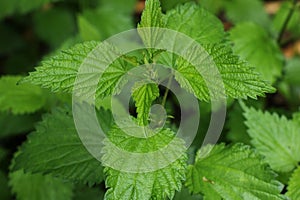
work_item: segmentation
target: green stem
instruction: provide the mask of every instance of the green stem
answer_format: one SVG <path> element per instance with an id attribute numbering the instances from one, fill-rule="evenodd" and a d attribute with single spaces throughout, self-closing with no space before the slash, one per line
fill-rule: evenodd
<path id="1" fill-rule="evenodd" d="M 281 28 L 279 35 L 277 39 L 277 42 L 280 43 L 283 37 L 284 33 L 285 32 L 289 22 L 295 10 L 297 4 L 297 0 L 293 0 L 293 3 L 291 8 L 284 22 L 282 27 Z"/>
<path id="2" fill-rule="evenodd" d="M 171 73 L 171 76 L 169 77 L 165 93 L 164 94 L 162 101 L 162 104 L 161 104 L 164 108 L 166 103 L 166 102 L 169 91 L 170 85 L 171 87 L 173 75 Z"/>

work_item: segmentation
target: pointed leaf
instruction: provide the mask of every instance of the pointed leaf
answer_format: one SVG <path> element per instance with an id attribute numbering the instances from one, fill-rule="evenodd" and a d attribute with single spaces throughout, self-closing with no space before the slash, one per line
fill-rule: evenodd
<path id="1" fill-rule="evenodd" d="M 216 200 L 227 199 L 241 200 L 246 199 L 262 199 L 266 200 L 285 199 L 280 193 L 283 188 L 283 185 L 276 181 L 273 173 L 262 160 L 263 159 L 247 146 L 239 144 L 233 146 L 225 147 L 225 145 L 207 146 L 200 150 L 197 154 L 194 165 L 189 166 L 188 171 L 186 184 L 192 193 L 203 193 L 206 199 L 212 199 Z"/>
<path id="2" fill-rule="evenodd" d="M 138 29 L 138 31 L 144 43 L 147 47 L 155 47 L 155 44 L 160 41 L 158 40 L 161 38 L 160 31 L 154 28 L 155 27 L 164 27 L 164 23 L 162 17 L 163 16 L 160 5 L 160 1 L 158 0 L 146 0 L 145 4 L 145 8 L 142 14 L 140 23 L 138 24 L 138 28 L 149 28 L 147 29 Z"/>
<path id="3" fill-rule="evenodd" d="M 185 178 L 185 171 L 187 158 L 185 154 L 181 154 L 181 156 L 165 167 L 156 169 L 156 170 L 147 172 L 143 171 L 129 172 L 125 170 L 120 170 L 109 167 L 105 167 L 106 185 L 109 188 L 106 193 L 105 198 L 108 200 L 115 200 L 113 199 L 125 200 L 129 199 L 134 200 L 163 199 L 169 198 L 172 199 L 176 190 L 179 191 L 182 185 L 181 181 Z M 167 129 L 162 130 L 155 135 L 145 138 L 135 137 L 127 134 L 122 130 L 115 126 L 109 133 L 110 141 L 119 148 L 127 152 L 144 153 L 150 153 L 158 150 L 162 148 L 174 139 L 176 145 L 172 146 L 172 151 L 168 151 L 169 155 L 179 150 L 184 153 L 185 149 L 182 139 L 176 138 L 171 130 Z M 105 141 L 104 155 L 103 159 L 104 163 L 117 161 L 115 162 L 122 162 L 124 166 L 141 166 L 145 164 L 145 162 L 149 162 L 144 159 L 138 160 L 140 159 L 130 160 L 133 158 L 124 157 L 124 155 L 118 151 L 114 151 L 113 145 L 109 142 Z M 167 159 L 168 163 L 170 157 L 166 155 L 160 155 L 163 157 L 158 157 L 150 161 L 153 166 L 157 166 L 161 162 L 166 162 L 160 159 Z M 127 127 L 133 133 L 133 128 Z M 145 134 L 141 133 L 139 134 L 143 135 Z"/>
<path id="4" fill-rule="evenodd" d="M 179 6 L 174 9 L 169 11 L 165 16 L 166 22 L 166 27 L 183 33 L 189 36 L 201 44 L 218 43 L 223 41 L 225 37 L 225 34 L 222 22 L 216 17 L 203 8 L 198 5 L 194 3 L 186 3 L 186 4 Z"/>
<path id="5" fill-rule="evenodd" d="M 157 84 L 153 83 L 148 83 L 150 84 L 144 84 L 141 86 L 137 86 L 134 88 L 132 96 L 133 96 L 137 110 L 138 116 L 137 115 L 138 124 L 141 125 L 147 125 L 148 123 L 149 118 L 149 114 L 152 103 L 159 95 L 159 89 Z"/>
<path id="6" fill-rule="evenodd" d="M 89 184 L 92 185 L 96 183 L 100 183 L 103 179 L 103 169 L 101 163 L 89 153 L 83 144 L 76 130 L 70 109 L 65 108 L 54 110 L 52 114 L 47 114 L 44 118 L 42 122 L 38 124 L 36 131 L 30 134 L 27 141 L 22 146 L 16 155 L 14 169 L 23 169 L 27 172 L 50 174 L 60 177 Z"/>
<path id="7" fill-rule="evenodd" d="M 300 160 L 300 145 L 300 126 L 296 119 L 292 120 L 289 120 L 284 116 L 279 117 L 276 113 L 272 114 L 251 108 L 244 108 L 245 112 L 244 115 L 246 118 L 245 124 L 247 125 L 249 134 L 252 139 L 251 143 L 255 146 L 259 153 L 265 156 L 266 160 L 274 170 L 282 172 L 288 172 L 295 168 Z"/>
<path id="8" fill-rule="evenodd" d="M 35 72 L 31 72 L 29 76 L 24 78 L 23 82 L 30 82 L 34 84 L 39 85 L 45 88 L 49 88 L 54 92 L 58 92 L 58 91 L 71 93 L 77 91 L 76 95 L 87 97 L 94 96 L 94 92 L 96 91 L 96 98 L 103 98 L 112 94 L 118 87 L 120 82 L 125 83 L 121 81 L 123 76 L 130 68 L 122 58 L 115 60 L 116 61 L 110 59 L 115 56 L 119 57 L 121 56 L 113 46 L 107 43 L 102 43 L 101 49 L 97 49 L 95 53 L 93 50 L 99 45 L 99 43 L 92 41 L 76 45 L 68 50 L 62 51 L 46 61 L 42 62 L 42 66 L 37 67 Z M 79 68 L 84 61 L 85 63 L 84 68 L 79 74 Z M 88 53 L 93 52 L 92 56 Z M 77 81 L 75 82 L 77 76 L 78 77 Z"/>
<path id="9" fill-rule="evenodd" d="M 36 111 L 40 109 L 45 105 L 46 101 L 46 94 L 43 90 L 38 87 L 31 84 L 27 84 L 17 85 L 18 81 L 23 77 L 20 76 L 4 76 L 0 78 L 0 94 L 1 92 L 0 101 L 0 112 L 6 111 L 10 111 L 14 114 L 18 114 L 31 113 Z"/>
<path id="10" fill-rule="evenodd" d="M 209 67 L 215 66 L 205 66 L 207 71 L 205 75 L 209 75 L 206 79 L 212 88 L 214 94 L 209 92 L 207 84 L 201 74 L 197 71 L 195 67 L 187 63 L 182 63 L 176 67 L 176 72 L 175 77 L 182 87 L 195 94 L 195 96 L 201 100 L 209 101 L 211 95 L 217 95 L 221 87 L 216 84 L 221 81 L 224 85 L 225 93 L 228 97 L 237 98 L 245 98 L 250 97 L 255 99 L 259 96 L 263 96 L 268 92 L 273 92 L 275 88 L 273 88 L 262 80 L 258 74 L 243 61 L 240 60 L 237 56 L 233 55 L 231 50 L 229 47 L 222 45 L 204 45 L 207 52 L 212 58 L 221 76 L 221 80 L 214 80 L 216 77 L 209 73 Z M 211 70 L 213 73 L 216 69 L 212 68 Z M 218 94 L 221 95 L 222 93 Z"/>

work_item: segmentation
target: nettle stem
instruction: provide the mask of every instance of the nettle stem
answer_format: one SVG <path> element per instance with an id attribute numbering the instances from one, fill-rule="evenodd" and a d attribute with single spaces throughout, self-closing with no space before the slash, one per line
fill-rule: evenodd
<path id="1" fill-rule="evenodd" d="M 278 41 L 279 45 L 283 37 L 284 33 L 285 32 L 289 22 L 295 10 L 296 10 L 297 0 L 293 0 L 293 2 L 292 7 L 291 7 L 289 12 L 284 22 L 282 27 L 281 28 L 279 35 L 277 39 L 277 43 Z"/>
<path id="2" fill-rule="evenodd" d="M 170 77 L 169 77 L 165 93 L 164 94 L 162 101 L 162 104 L 161 104 L 164 108 L 166 103 L 166 102 L 169 91 L 170 85 L 171 87 L 173 75 L 172 74 L 174 73 L 171 73 Z"/>

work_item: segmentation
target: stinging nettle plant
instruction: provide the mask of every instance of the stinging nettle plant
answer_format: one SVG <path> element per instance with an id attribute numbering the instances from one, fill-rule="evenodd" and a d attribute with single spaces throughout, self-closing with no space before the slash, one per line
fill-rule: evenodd
<path id="1" fill-rule="evenodd" d="M 155 68 L 147 67 L 154 63 L 167 65 L 178 86 L 195 96 L 201 105 L 205 102 L 210 102 L 210 92 L 203 77 L 193 65 L 179 56 L 162 50 L 144 49 L 119 57 L 104 71 L 96 87 L 95 96 L 95 107 L 97 118 L 107 138 L 103 142 L 103 159 L 109 162 L 117 162 L 118 158 L 111 149 L 111 143 L 123 150 L 134 153 L 150 153 L 164 147 L 174 140 L 176 145 L 168 154 L 179 150 L 184 153 L 165 167 L 152 171 L 130 172 L 120 170 L 104 165 L 87 150 L 77 132 L 72 113 L 71 105 L 57 106 L 49 113 L 44 115 L 41 121 L 15 154 L 10 169 L 10 182 L 13 192 L 21 199 L 27 195 L 21 183 L 30 180 L 32 184 L 45 189 L 45 196 L 52 195 L 54 199 L 71 199 L 75 184 L 85 184 L 91 187 L 98 187 L 103 181 L 106 189 L 104 200 L 144 200 L 155 199 L 159 200 L 181 198 L 174 194 L 188 191 L 190 199 L 207 199 L 211 200 L 232 199 L 295 199 L 299 198 L 299 168 L 293 172 L 286 196 L 282 194 L 283 184 L 277 180 L 275 172 L 288 173 L 297 167 L 300 160 L 300 146 L 292 142 L 300 140 L 299 117 L 296 113 L 291 121 L 276 114 L 265 113 L 248 107 L 240 100 L 240 105 L 244 111 L 248 132 L 255 150 L 249 146 L 239 143 L 230 145 L 220 144 L 209 144 L 197 149 L 195 155 L 191 156 L 196 149 L 186 149 L 184 141 L 176 136 L 177 126 L 176 116 L 168 117 L 165 126 L 156 133 L 146 132 L 146 129 L 140 129 L 146 137 L 137 137 L 130 135 L 115 123 L 110 107 L 104 102 L 123 88 L 117 88 L 135 75 L 128 72 L 136 67 L 145 67 L 145 78 L 156 79 Z M 194 3 L 186 3 L 162 14 L 159 0 L 147 0 L 138 28 L 156 27 L 170 29 L 185 34 L 201 45 L 212 60 L 220 75 L 227 99 L 242 99 L 264 97 L 266 93 L 272 93 L 276 90 L 269 84 L 274 82 L 281 72 L 279 66 L 273 74 L 262 70 L 260 74 L 252 66 L 258 64 L 251 61 L 247 62 L 242 59 L 249 57 L 243 50 L 243 34 L 253 28 L 261 38 L 267 37 L 261 28 L 255 29 L 255 24 L 242 24 L 234 28 L 229 34 L 225 32 L 221 21 L 207 10 Z M 49 99 L 58 98 L 60 102 L 65 102 L 61 94 L 72 94 L 80 66 L 88 59 L 90 54 L 100 43 L 95 41 L 82 42 L 45 60 L 28 77 L 11 77 L 1 78 L 0 88 L 10 84 L 25 97 L 19 102 L 12 102 L 0 110 L 10 109 L 14 114 L 32 112 L 53 103 Z M 173 94 L 168 88 L 162 87 L 155 80 L 142 84 L 136 83 L 131 93 L 134 111 L 131 118 L 138 126 L 145 126 L 149 124 L 151 105 L 158 103 L 167 108 Z M 155 32 L 139 31 L 142 42 L 151 43 L 151 38 L 157 39 Z M 6 101 L 11 94 L 7 92 L 0 101 Z M 156 164 L 164 161 L 159 158 L 152 163 Z M 130 165 L 139 165 L 142 161 L 138 160 Z M 233 49 L 229 41 L 229 37 L 234 43 Z M 281 132 L 287 132 L 289 136 L 283 136 Z M 281 57 L 274 62 L 279 65 Z M 53 94 L 49 94 L 45 89 L 50 89 Z M 270 41 L 271 46 L 277 46 Z M 274 47 L 276 54 L 278 49 Z"/>

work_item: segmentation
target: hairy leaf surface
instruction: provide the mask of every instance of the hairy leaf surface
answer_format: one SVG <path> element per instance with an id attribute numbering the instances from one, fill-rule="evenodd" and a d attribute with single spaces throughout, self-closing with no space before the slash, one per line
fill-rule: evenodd
<path id="1" fill-rule="evenodd" d="M 250 97 L 255 99 L 259 96 L 264 96 L 264 93 L 273 92 L 275 88 L 273 88 L 261 79 L 259 75 L 245 62 L 241 60 L 236 56 L 234 55 L 229 47 L 222 45 L 205 45 L 208 54 L 215 64 L 213 65 L 206 66 L 205 79 L 203 77 L 194 66 L 186 62 L 176 66 L 176 72 L 175 77 L 182 87 L 195 94 L 195 96 L 201 100 L 209 101 L 211 95 L 222 95 L 222 90 L 220 94 L 219 91 L 221 87 L 217 83 L 223 84 L 225 91 L 223 91 L 228 97 L 237 98 L 245 98 Z M 216 69 L 220 76 L 213 76 Z M 208 83 L 209 87 L 211 91 L 208 90 Z"/>
<path id="2" fill-rule="evenodd" d="M 185 148 L 181 139 L 175 137 L 173 132 L 168 129 L 163 129 L 155 135 L 150 135 L 144 138 L 139 138 L 125 133 L 124 130 L 117 127 L 114 127 L 109 133 L 108 137 L 110 141 L 105 141 L 104 155 L 103 159 L 104 163 L 111 162 L 121 162 L 123 166 L 144 166 L 147 161 L 154 166 L 159 166 L 160 161 L 161 163 L 169 160 L 171 154 L 177 151 L 181 151 L 183 154 L 174 161 L 169 163 L 167 166 L 149 172 L 138 170 L 135 172 L 129 172 L 124 169 L 120 170 L 107 166 L 105 167 L 106 185 L 109 188 L 106 194 L 106 199 L 111 200 L 117 199 L 122 200 L 132 199 L 133 200 L 164 199 L 168 198 L 172 199 L 176 190 L 179 191 L 182 185 L 181 181 L 183 181 L 185 177 L 185 173 L 187 157 L 185 153 L 183 153 Z M 131 157 L 124 157 L 124 153 L 122 151 L 136 153 L 150 153 L 159 150 L 172 141 L 173 139 L 176 145 L 172 146 L 172 150 L 167 153 L 169 155 L 161 155 L 155 159 L 151 160 L 146 160 L 147 156 L 143 157 L 146 159 L 136 159 L 133 161 Z M 128 127 L 127 131 L 134 133 L 134 129 L 132 127 Z M 114 148 L 112 143 L 122 150 L 121 153 Z M 146 134 L 140 133 L 142 135 Z"/>
<path id="3" fill-rule="evenodd" d="M 94 41 L 90 41 L 76 45 L 70 49 L 62 51 L 51 58 L 43 62 L 41 66 L 37 67 L 35 71 L 30 73 L 29 76 L 24 78 L 23 82 L 30 82 L 34 84 L 39 85 L 45 88 L 49 88 L 54 92 L 58 92 L 58 91 L 71 93 L 76 91 L 76 95 L 87 97 L 92 97 L 96 92 L 96 98 L 103 98 L 112 94 L 117 91 L 119 82 L 121 82 L 123 76 L 130 68 L 123 59 L 119 59 L 115 60 L 115 58 L 122 57 L 111 44 L 106 43 L 102 43 L 101 49 L 93 50 L 100 44 Z M 84 66 L 81 65 L 84 61 Z M 81 70 L 78 68 L 82 67 Z"/>
<path id="4" fill-rule="evenodd" d="M 42 122 L 37 125 L 36 131 L 30 134 L 26 142 L 22 146 L 16 156 L 15 161 L 14 169 L 23 169 L 28 172 L 49 174 L 79 182 L 87 183 L 91 185 L 99 183 L 103 180 L 103 168 L 100 162 L 89 153 L 80 139 L 75 127 L 71 111 L 70 109 L 65 108 L 63 109 L 55 109 L 52 114 L 47 114 L 44 118 Z"/>
<path id="5" fill-rule="evenodd" d="M 146 0 L 145 4 L 145 8 L 142 14 L 140 23 L 138 24 L 138 28 L 146 28 L 138 31 L 145 45 L 145 46 L 154 48 L 161 38 L 162 36 L 159 30 L 154 27 L 164 27 L 163 16 L 160 5 L 160 1 L 158 0 Z"/>
<path id="6" fill-rule="evenodd" d="M 188 171 L 186 185 L 191 192 L 204 194 L 205 198 L 210 200 L 232 199 L 236 200 L 251 199 L 262 199 L 266 200 L 285 199 L 280 193 L 283 188 L 283 185 L 276 181 L 273 173 L 262 160 L 263 159 L 247 146 L 239 144 L 232 146 L 224 147 L 226 146 L 222 144 L 215 146 L 207 146 L 197 152 L 195 164 L 189 166 Z"/>
<path id="7" fill-rule="evenodd" d="M 247 125 L 249 134 L 252 139 L 251 143 L 255 146 L 259 153 L 265 156 L 266 160 L 274 170 L 282 172 L 286 172 L 290 171 L 295 168 L 300 160 L 300 146 L 298 145 L 300 142 L 300 127 L 299 123 L 296 118 L 292 120 L 289 120 L 284 116 L 279 117 L 277 113 L 271 114 L 268 112 L 263 113 L 262 111 L 251 108 L 245 108 L 244 116 L 247 118 L 245 124 Z"/>
<path id="8" fill-rule="evenodd" d="M 133 98 L 135 102 L 135 105 L 137 109 L 138 116 L 137 117 L 139 126 L 140 125 L 147 125 L 148 123 L 149 118 L 149 114 L 152 103 L 159 95 L 159 89 L 157 84 L 153 83 L 148 83 L 150 84 L 144 84 L 140 86 L 136 86 L 133 91 Z"/>
<path id="9" fill-rule="evenodd" d="M 291 198 L 293 200 L 298 200 L 300 196 L 300 168 L 298 165 L 298 168 L 294 171 L 290 180 L 288 184 L 288 188 L 286 189 L 288 189 L 287 196 Z"/>

